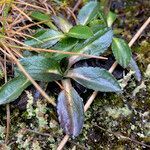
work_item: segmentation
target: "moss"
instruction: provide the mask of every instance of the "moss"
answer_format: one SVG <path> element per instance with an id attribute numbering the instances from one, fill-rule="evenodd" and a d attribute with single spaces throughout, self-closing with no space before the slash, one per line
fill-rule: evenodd
<path id="1" fill-rule="evenodd" d="M 86 145 L 90 149 L 111 149 L 125 149 L 127 144 L 129 149 L 134 149 L 136 148 L 141 149 L 142 147 L 141 145 L 137 144 L 132 141 L 132 137 L 135 137 L 137 141 L 150 142 L 149 133 L 150 130 L 149 125 L 149 116 L 150 100 L 149 102 L 150 96 L 150 90 L 149 85 L 150 81 L 148 77 L 144 75 L 143 82 L 145 82 L 146 87 L 144 90 L 142 89 L 137 92 L 135 97 L 131 94 L 133 90 L 138 86 L 135 81 L 131 76 L 129 79 L 128 84 L 125 89 L 124 93 L 119 95 L 111 93 L 103 94 L 99 94 L 92 105 L 90 109 L 86 112 L 85 117 L 85 122 L 83 132 L 78 139 L 78 143 Z M 127 139 L 131 136 L 131 140 Z"/>
<path id="2" fill-rule="evenodd" d="M 38 141 L 33 141 L 32 148 L 34 150 L 42 150 L 40 147 L 40 145 Z"/>
<path id="3" fill-rule="evenodd" d="M 1 145 L 0 143 L 0 149 L 3 150 L 11 150 L 11 147 L 7 146 L 9 145 L 3 144 Z"/>
<path id="4" fill-rule="evenodd" d="M 43 129 L 47 128 L 47 123 L 48 125 L 46 112 L 47 110 L 47 106 L 46 108 L 47 104 L 43 104 L 40 100 L 38 101 L 37 102 L 37 106 L 35 110 L 36 117 L 38 121 L 38 127 L 40 131 Z"/>
<path id="5" fill-rule="evenodd" d="M 34 99 L 31 92 L 30 94 L 27 90 L 26 93 L 28 98 L 27 103 L 26 109 L 27 107 L 27 115 L 28 119 L 31 119 L 34 115 L 35 117 L 35 113 L 33 107 Z"/>
<path id="6" fill-rule="evenodd" d="M 150 79 L 150 64 L 148 64 L 147 68 L 144 74 L 146 78 Z"/>
<path id="7" fill-rule="evenodd" d="M 3 143 L 3 140 L 5 136 L 5 127 L 0 125 L 0 143 Z"/>
<path id="8" fill-rule="evenodd" d="M 110 107 L 106 108 L 107 113 L 108 111 L 108 116 L 110 116 L 114 118 L 115 119 L 119 118 L 122 114 L 124 117 L 130 116 L 128 115 L 131 115 L 132 111 L 126 106 L 127 107 L 117 108 L 119 107 L 113 108 Z"/>

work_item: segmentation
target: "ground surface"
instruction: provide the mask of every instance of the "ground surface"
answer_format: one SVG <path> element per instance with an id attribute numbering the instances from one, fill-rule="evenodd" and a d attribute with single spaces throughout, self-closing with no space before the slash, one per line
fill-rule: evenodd
<path id="1" fill-rule="evenodd" d="M 98 150 L 102 149 L 121 150 L 128 149 L 126 150 L 135 149 L 141 150 L 144 149 L 150 149 L 146 146 L 150 144 L 150 81 L 150 43 L 148 43 L 149 37 L 149 28 L 147 28 L 133 46 L 133 51 L 137 53 L 137 60 L 143 76 L 143 83 L 139 92 L 137 88 L 138 85 L 133 76 L 130 77 L 129 83 L 125 89 L 123 94 L 119 95 L 113 94 L 100 93 L 97 97 L 92 105 L 85 115 L 86 118 L 82 134 L 74 140 L 70 139 L 65 148 L 66 149 L 85 149 Z M 55 115 L 56 110 L 41 100 L 38 101 L 36 106 L 32 106 L 32 95 L 28 91 L 27 96 L 29 100 L 26 110 L 21 110 L 13 104 L 11 106 L 11 131 L 9 137 L 8 144 L 4 145 L 6 121 L 6 110 L 5 106 L 0 106 L 0 149 L 34 149 L 38 150 L 43 149 L 56 149 L 58 143 L 60 142 L 64 135 L 59 126 L 57 118 Z M 128 42 L 130 40 L 144 22 L 150 15 L 149 13 L 150 4 L 148 0 L 126 1 L 125 0 L 121 1 L 113 0 L 111 6 L 111 10 L 115 11 L 118 15 L 118 19 L 114 25 L 114 27 Z M 1 83 L 4 82 L 2 78 Z"/>

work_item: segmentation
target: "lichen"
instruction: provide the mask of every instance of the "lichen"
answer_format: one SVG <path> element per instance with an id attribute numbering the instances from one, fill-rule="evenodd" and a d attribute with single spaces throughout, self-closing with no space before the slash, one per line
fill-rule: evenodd
<path id="1" fill-rule="evenodd" d="M 30 119 L 34 116 L 35 116 L 34 108 L 33 107 L 34 99 L 32 95 L 32 93 L 31 93 L 27 91 L 26 90 L 27 97 L 28 97 L 26 109 L 27 111 L 27 115 L 28 119 Z"/>
<path id="2" fill-rule="evenodd" d="M 40 100 L 38 101 L 37 102 L 37 106 L 35 110 L 36 117 L 38 121 L 39 130 L 41 130 L 47 128 L 47 123 L 48 125 L 47 119 L 47 115 L 45 115 L 47 110 L 46 105 L 47 107 L 47 104 L 43 104 Z"/>
<path id="3" fill-rule="evenodd" d="M 132 93 L 132 94 L 134 98 L 139 91 L 140 93 L 140 90 L 146 90 L 146 86 L 143 80 L 142 83 L 134 89 Z"/>
<path id="4" fill-rule="evenodd" d="M 32 148 L 32 150 L 42 150 L 38 141 L 33 141 Z"/>
<path id="5" fill-rule="evenodd" d="M 147 68 L 144 74 L 146 78 L 150 78 L 150 64 L 148 64 Z"/>

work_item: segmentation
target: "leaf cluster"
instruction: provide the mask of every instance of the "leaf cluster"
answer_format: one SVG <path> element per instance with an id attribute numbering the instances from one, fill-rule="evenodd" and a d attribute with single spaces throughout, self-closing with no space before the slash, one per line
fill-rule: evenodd
<path id="1" fill-rule="evenodd" d="M 107 14 L 103 14 L 100 6 L 99 2 L 91 1 L 81 8 L 77 16 L 76 25 L 74 25 L 66 19 L 61 16 L 50 16 L 41 12 L 32 12 L 30 17 L 38 21 L 44 21 L 44 23 L 49 29 L 38 29 L 35 35 L 33 35 L 33 38 L 27 39 L 25 42 L 26 45 L 37 48 L 52 49 L 59 51 L 68 52 L 74 52 L 78 53 L 98 56 L 102 55 L 107 51 L 111 49 L 114 56 L 117 62 L 124 68 L 132 68 L 136 72 L 135 75 L 140 82 L 141 78 L 140 72 L 132 56 L 131 50 L 126 41 L 120 38 L 116 37 L 113 33 L 112 25 L 116 18 L 116 17 L 111 11 Z M 88 59 L 78 55 L 70 56 L 66 54 L 56 53 L 34 53 L 30 52 L 30 56 L 23 55 L 26 57 L 20 59 L 20 62 L 25 69 L 31 76 L 34 80 L 42 82 L 50 82 L 57 81 L 62 82 L 63 88 L 61 92 L 59 93 L 57 101 L 57 110 L 59 118 L 60 123 L 65 132 L 73 137 L 75 137 L 79 135 L 82 129 L 84 120 L 84 115 L 83 100 L 72 85 L 70 80 L 74 80 L 83 86 L 89 89 L 102 92 L 121 92 L 121 88 L 118 82 L 113 75 L 103 68 L 95 67 L 83 67 L 73 68 L 72 65 L 82 59 Z M 15 71 L 15 77 L 11 80 L 2 86 L 0 90 L 0 105 L 4 104 L 9 103 L 17 99 L 26 88 L 31 84 L 29 80 L 16 68 Z M 60 64 L 68 59 L 67 67 L 63 70 Z"/>

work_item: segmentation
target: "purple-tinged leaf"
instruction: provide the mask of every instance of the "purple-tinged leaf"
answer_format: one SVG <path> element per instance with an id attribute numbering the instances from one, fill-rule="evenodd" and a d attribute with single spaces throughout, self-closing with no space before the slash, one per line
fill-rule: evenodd
<path id="1" fill-rule="evenodd" d="M 59 121 L 65 133 L 73 137 L 73 138 L 78 136 L 79 135 L 81 131 L 83 126 L 84 116 L 84 111 L 82 99 L 76 91 L 71 85 L 70 80 L 64 80 L 63 83 L 65 89 L 59 94 L 58 99 L 57 108 L 57 112 L 59 117 Z"/>
<path id="2" fill-rule="evenodd" d="M 60 16 L 53 16 L 52 18 L 56 26 L 60 29 L 62 30 L 60 31 L 64 31 L 62 32 L 66 33 L 72 28 L 72 24 L 68 22 L 69 21 L 64 18 Z"/>
<path id="3" fill-rule="evenodd" d="M 121 91 L 121 88 L 118 82 L 117 81 L 107 70 L 96 67 L 81 67 L 73 69 L 68 72 L 67 77 L 69 77 L 73 79 L 79 83 L 87 88 L 92 89 L 96 91 L 109 92 L 117 92 Z"/>
<path id="4" fill-rule="evenodd" d="M 138 79 L 136 80 L 140 82 L 142 79 L 141 71 L 139 69 L 136 62 L 132 57 L 129 65 L 129 66 L 134 72 L 135 70 L 135 78 Z"/>

